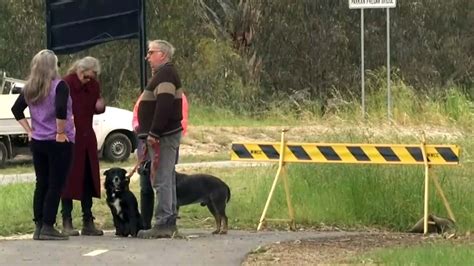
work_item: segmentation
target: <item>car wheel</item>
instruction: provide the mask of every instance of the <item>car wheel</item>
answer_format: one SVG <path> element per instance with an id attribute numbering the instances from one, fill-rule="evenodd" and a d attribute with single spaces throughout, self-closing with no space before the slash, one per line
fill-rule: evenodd
<path id="1" fill-rule="evenodd" d="M 7 151 L 7 147 L 5 145 L 1 140 L 0 142 L 0 168 L 3 168 L 5 165 L 6 160 L 8 155 Z"/>
<path id="2" fill-rule="evenodd" d="M 119 133 L 114 133 L 106 138 L 104 149 L 104 155 L 105 159 L 113 162 L 120 161 L 124 161 L 128 159 L 130 155 L 132 146 L 130 139 L 125 134 Z"/>

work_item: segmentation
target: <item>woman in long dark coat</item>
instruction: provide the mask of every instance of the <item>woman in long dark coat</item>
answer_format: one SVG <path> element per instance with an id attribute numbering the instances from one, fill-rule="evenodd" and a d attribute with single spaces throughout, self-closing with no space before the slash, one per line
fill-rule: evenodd
<path id="1" fill-rule="evenodd" d="M 92 208 L 92 197 L 100 198 L 100 183 L 99 164 L 97 152 L 97 140 L 93 128 L 93 115 L 105 112 L 105 105 L 100 93 L 100 86 L 96 79 L 100 71 L 100 65 L 98 60 L 93 57 L 85 57 L 75 62 L 68 72 L 64 79 L 69 86 L 73 105 L 73 110 L 74 122 L 76 130 L 76 144 L 74 148 L 74 162 L 64 189 L 62 195 L 62 203 L 63 233 L 73 236 L 80 233 L 72 226 L 72 219 L 73 199 L 80 200 L 83 214 L 83 227 L 81 233 L 83 235 L 103 235 L 103 231 L 96 228 L 93 221 Z"/>

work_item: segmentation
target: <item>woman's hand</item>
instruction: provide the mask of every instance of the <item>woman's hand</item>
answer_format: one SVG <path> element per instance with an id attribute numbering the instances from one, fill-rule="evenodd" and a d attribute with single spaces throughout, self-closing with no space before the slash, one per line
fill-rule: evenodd
<path id="1" fill-rule="evenodd" d="M 61 133 L 57 133 L 56 136 L 56 142 L 62 142 L 60 143 L 69 142 L 69 139 L 68 139 L 66 134 L 63 132 Z"/>
<path id="2" fill-rule="evenodd" d="M 26 132 L 28 136 L 28 141 L 31 141 L 32 137 L 32 134 L 33 130 L 31 126 L 30 128 L 29 122 L 24 118 L 20 120 L 18 120 L 19 123 L 23 128 Z"/>
<path id="3" fill-rule="evenodd" d="M 101 98 L 98 98 L 95 104 L 95 112 L 96 114 L 100 114 L 104 112 L 105 112 L 105 101 L 103 97 L 99 97 Z"/>

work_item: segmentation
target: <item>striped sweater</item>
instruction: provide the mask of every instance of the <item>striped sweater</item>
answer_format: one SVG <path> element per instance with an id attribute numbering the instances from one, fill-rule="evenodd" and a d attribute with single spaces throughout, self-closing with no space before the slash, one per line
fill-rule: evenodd
<path id="1" fill-rule="evenodd" d="M 183 91 L 181 87 L 181 82 L 177 72 L 173 64 L 169 62 L 162 65 L 153 75 L 150 81 L 141 96 L 138 108 L 138 120 L 139 124 L 138 133 L 138 137 L 143 139 L 150 135 L 156 138 L 173 134 L 182 131 L 181 121 L 182 119 L 182 95 Z"/>

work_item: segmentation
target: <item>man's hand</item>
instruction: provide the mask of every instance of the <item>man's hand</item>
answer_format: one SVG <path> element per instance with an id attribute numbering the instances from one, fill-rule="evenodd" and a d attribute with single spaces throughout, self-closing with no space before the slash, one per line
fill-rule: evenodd
<path id="1" fill-rule="evenodd" d="M 158 143 L 159 143 L 159 139 L 156 138 L 150 135 L 148 135 L 147 138 L 147 143 L 150 145 L 154 145 Z"/>

